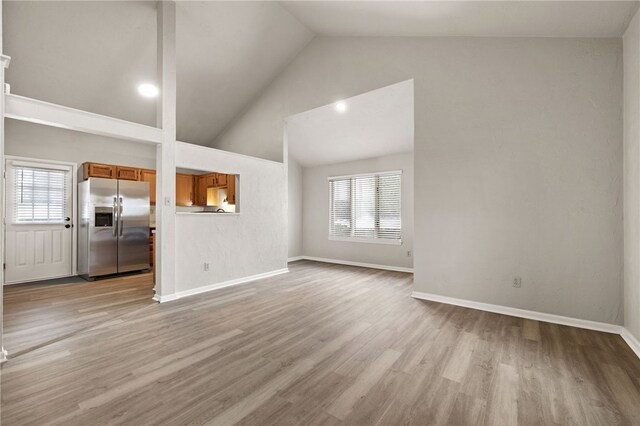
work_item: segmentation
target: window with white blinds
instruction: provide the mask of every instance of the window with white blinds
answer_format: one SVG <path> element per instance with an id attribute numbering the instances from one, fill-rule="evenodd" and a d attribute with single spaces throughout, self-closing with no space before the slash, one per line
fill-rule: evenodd
<path id="1" fill-rule="evenodd" d="M 401 244 L 401 171 L 338 177 L 329 178 L 330 211 L 329 224 L 329 238 L 335 240 L 344 240 L 370 242 L 384 242 L 394 244 Z"/>
<path id="2" fill-rule="evenodd" d="M 14 190 L 13 215 L 14 223 L 52 223 L 63 222 L 69 214 L 65 211 L 67 204 L 67 180 L 66 175 L 69 171 L 24 166 L 12 165 Z"/>

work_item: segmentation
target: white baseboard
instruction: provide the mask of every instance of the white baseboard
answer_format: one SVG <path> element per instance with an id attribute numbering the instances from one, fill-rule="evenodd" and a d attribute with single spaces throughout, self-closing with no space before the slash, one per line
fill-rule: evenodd
<path id="1" fill-rule="evenodd" d="M 461 299 L 421 292 L 413 291 L 412 297 L 419 299 L 432 301 L 475 309 L 485 311 L 512 316 L 552 323 L 586 329 L 617 334 L 621 334 L 623 327 L 619 325 L 611 324 L 580 319 L 528 310 Z"/>
<path id="2" fill-rule="evenodd" d="M 358 262 L 349 261 L 336 259 L 332 259 L 316 257 L 308 256 L 297 256 L 289 259 L 289 263 L 296 260 L 308 260 L 320 262 L 338 264 L 368 268 L 387 270 L 400 272 L 413 273 L 413 268 L 399 267 L 395 266 L 374 264 Z"/>
<path id="3" fill-rule="evenodd" d="M 176 294 L 174 294 L 163 296 L 156 294 L 151 298 L 154 300 L 161 303 L 177 300 L 178 298 Z"/>
<path id="4" fill-rule="evenodd" d="M 640 358 L 640 342 L 636 337 L 631 334 L 628 329 L 624 328 L 623 328 L 621 333 L 621 336 L 638 357 Z"/>
<path id="5" fill-rule="evenodd" d="M 155 295 L 153 299 L 161 303 L 167 302 L 198 294 L 207 292 L 227 287 L 233 286 L 250 282 L 278 275 L 289 272 L 288 268 L 285 268 L 277 270 L 245 277 L 213 284 L 179 292 L 165 296 Z"/>
<path id="6" fill-rule="evenodd" d="M 296 257 L 292 257 L 288 258 L 288 262 L 294 262 L 296 261 L 305 259 L 305 257 L 303 256 L 294 256 Z"/>
<path id="7" fill-rule="evenodd" d="M 7 352 L 4 348 L 0 348 L 0 363 L 6 362 L 8 358 L 8 354 Z"/>

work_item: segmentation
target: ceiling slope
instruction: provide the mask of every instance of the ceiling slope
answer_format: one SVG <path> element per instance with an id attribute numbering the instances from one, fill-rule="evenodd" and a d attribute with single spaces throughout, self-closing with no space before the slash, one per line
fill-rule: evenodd
<path id="1" fill-rule="evenodd" d="M 287 1 L 282 5 L 313 31 L 318 34 L 330 36 L 498 36 L 521 37 L 620 37 L 637 7 L 637 2 L 632 1 L 399 1 Z"/>
<path id="2" fill-rule="evenodd" d="M 287 138 L 289 146 L 289 153 L 304 167 L 338 163 L 413 151 L 414 118 L 413 80 L 408 80 L 343 100 L 346 109 L 343 113 L 338 111 L 335 104 L 330 104 L 288 117 L 287 122 Z"/>
<path id="3" fill-rule="evenodd" d="M 153 81 L 156 77 L 156 5 L 151 2 L 91 2 L 3 1 L 3 51 L 13 59 L 5 77 L 13 93 L 45 101 L 139 123 L 155 126 L 156 105 L 154 100 L 141 98 L 135 90 L 140 81 L 148 80 Z"/>
<path id="4" fill-rule="evenodd" d="M 4 1 L 4 51 L 13 58 L 6 76 L 13 93 L 45 101 L 152 126 L 156 126 L 156 101 L 138 96 L 137 87 L 141 82 L 156 82 L 156 3 L 149 1 L 32 1 Z M 206 145 L 264 89 L 315 35 L 276 2 L 178 2 L 177 7 L 177 135 L 179 140 Z"/>
<path id="5" fill-rule="evenodd" d="M 186 142 L 209 145 L 226 125 L 244 109 L 286 66 L 313 37 L 313 33 L 276 2 L 180 2 L 177 9 L 178 95 L 178 139 Z"/>
<path id="6" fill-rule="evenodd" d="M 239 118 L 270 84 L 304 48 L 314 36 L 314 32 L 325 35 L 386 36 L 394 35 L 620 36 L 637 2 L 528 2 L 345 2 L 178 2 L 178 138 L 186 142 L 209 145 Z M 147 1 L 54 1 L 4 1 L 4 51 L 13 58 L 6 76 L 13 93 L 148 125 L 155 125 L 156 106 L 154 100 L 140 98 L 135 89 L 141 81 L 156 81 L 156 3 Z"/>

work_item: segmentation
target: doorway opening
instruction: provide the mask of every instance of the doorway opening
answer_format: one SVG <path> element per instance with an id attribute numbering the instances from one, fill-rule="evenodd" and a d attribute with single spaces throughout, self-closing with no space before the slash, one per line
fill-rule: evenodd
<path id="1" fill-rule="evenodd" d="M 5 282 L 3 289 L 3 346 L 12 358 L 96 327 L 104 327 L 126 315 L 156 303 L 153 299 L 154 278 L 152 272 L 141 272 L 153 268 L 154 213 L 155 199 L 150 192 L 155 186 L 156 146 L 144 144 L 132 144 L 127 141 L 14 120 L 5 120 L 6 144 L 5 215 L 6 219 Z M 122 276 L 99 276 L 92 282 L 82 278 L 80 249 L 88 238 L 80 238 L 81 230 L 88 225 L 96 225 L 111 237 L 111 254 L 120 249 L 123 261 L 116 264 L 119 272 L 137 270 Z M 115 193 L 106 201 L 83 207 L 79 202 L 79 189 L 91 179 L 121 186 L 120 210 L 113 210 Z M 149 195 L 141 196 L 123 191 L 132 185 L 148 187 Z M 89 258 L 99 264 L 108 259 L 102 253 Z M 115 248 L 113 241 L 114 232 L 117 239 L 127 243 Z M 110 214 L 101 214 L 101 208 L 109 208 Z M 106 242 L 93 240 L 104 248 Z M 82 219 L 92 218 L 94 223 Z"/>
<path id="2" fill-rule="evenodd" d="M 287 117 L 285 131 L 288 176 L 289 262 L 306 259 L 410 272 L 413 270 L 414 116 L 414 81 L 411 79 L 376 89 Z"/>

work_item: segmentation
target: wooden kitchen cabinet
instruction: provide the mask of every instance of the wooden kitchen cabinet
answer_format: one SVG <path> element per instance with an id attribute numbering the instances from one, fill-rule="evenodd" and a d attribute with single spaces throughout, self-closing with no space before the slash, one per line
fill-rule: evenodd
<path id="1" fill-rule="evenodd" d="M 209 187 L 223 187 L 227 185 L 227 175 L 223 174 L 215 173 L 211 173 L 203 176 L 206 178 L 206 186 Z"/>
<path id="2" fill-rule="evenodd" d="M 139 180 L 139 170 L 136 168 L 120 166 L 116 166 L 116 178 L 124 180 L 132 180 L 136 181 Z"/>
<path id="3" fill-rule="evenodd" d="M 225 174 L 216 174 L 216 185 L 214 186 L 222 187 L 227 186 L 227 175 Z"/>
<path id="4" fill-rule="evenodd" d="M 155 238 L 153 233 L 151 233 L 150 238 L 150 245 L 149 262 L 152 267 L 154 263 L 154 240 Z"/>
<path id="5" fill-rule="evenodd" d="M 195 198 L 194 197 L 194 175 L 176 173 L 176 206 L 190 206 L 194 205 Z"/>
<path id="6" fill-rule="evenodd" d="M 150 190 L 150 204 L 155 206 L 156 202 L 156 171 L 147 169 L 141 169 L 139 175 L 139 180 L 142 181 L 149 182 Z"/>
<path id="7" fill-rule="evenodd" d="M 83 164 L 83 179 L 87 179 L 91 177 L 113 179 L 132 180 L 136 181 L 139 180 L 139 169 L 132 167 L 111 165 L 98 163 L 87 162 Z"/>
<path id="8" fill-rule="evenodd" d="M 228 175 L 226 176 L 227 186 L 227 200 L 228 204 L 236 205 L 236 176 L 234 175 Z"/>
<path id="9" fill-rule="evenodd" d="M 203 206 L 207 206 L 207 178 L 206 174 L 201 176 L 195 176 L 197 189 L 196 190 L 196 205 Z"/>
<path id="10" fill-rule="evenodd" d="M 104 178 L 110 179 L 116 177 L 116 166 L 105 164 L 87 162 L 83 164 L 83 179 L 85 180 L 91 177 Z"/>

